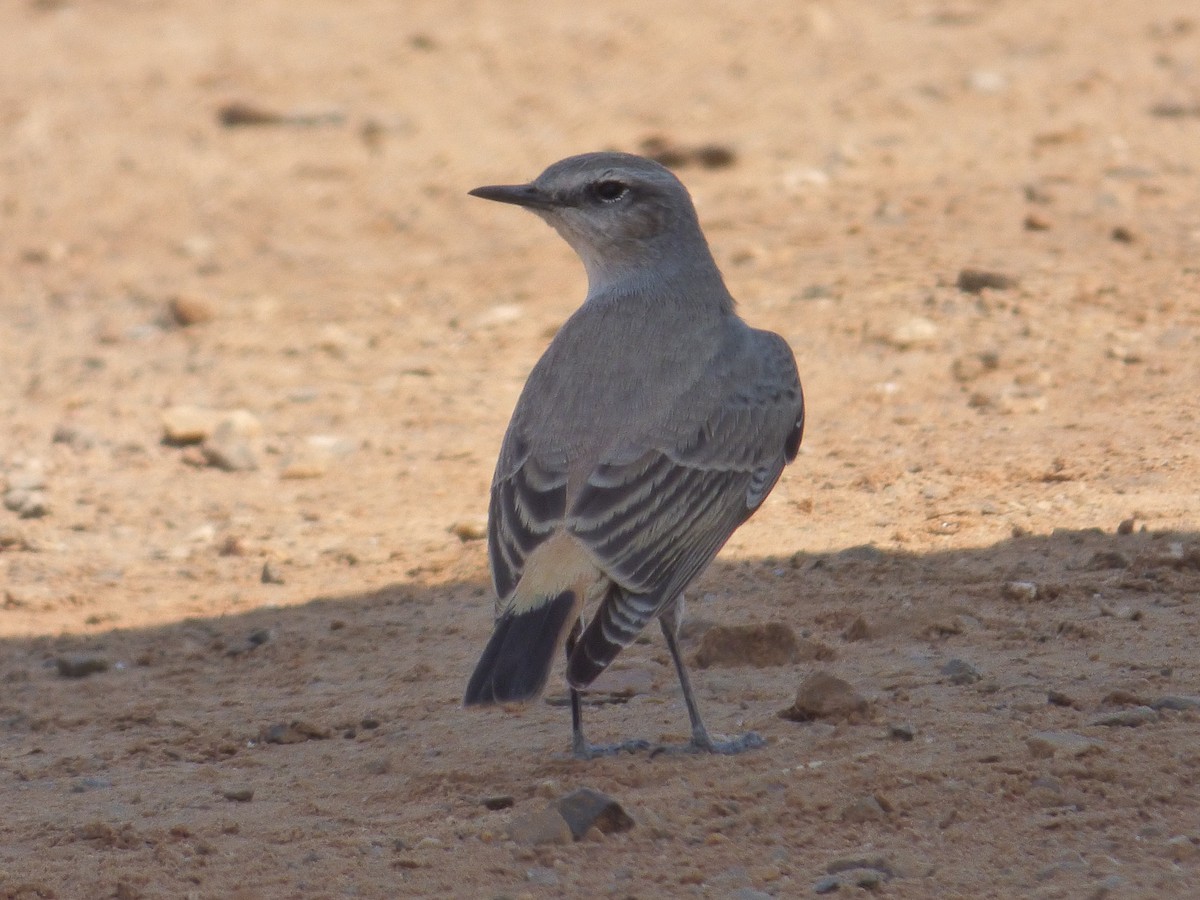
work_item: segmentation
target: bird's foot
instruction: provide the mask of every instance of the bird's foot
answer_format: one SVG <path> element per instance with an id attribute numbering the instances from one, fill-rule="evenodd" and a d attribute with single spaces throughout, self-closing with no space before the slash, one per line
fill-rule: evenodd
<path id="1" fill-rule="evenodd" d="M 654 748 L 651 757 L 660 753 L 677 754 L 690 754 L 705 753 L 727 755 L 735 755 L 750 750 L 766 747 L 766 740 L 756 732 L 748 732 L 733 738 L 718 740 L 703 732 L 693 735 L 692 741 L 681 745 L 661 745 Z"/>
<path id="2" fill-rule="evenodd" d="M 580 736 L 573 741 L 573 754 L 576 759 L 588 760 L 604 756 L 615 756 L 625 753 L 635 753 L 652 749 L 650 742 L 640 739 L 634 739 L 615 744 L 601 745 L 593 745 Z"/>

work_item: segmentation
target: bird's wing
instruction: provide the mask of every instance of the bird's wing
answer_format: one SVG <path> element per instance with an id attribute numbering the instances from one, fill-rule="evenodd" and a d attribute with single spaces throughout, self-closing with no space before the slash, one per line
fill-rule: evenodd
<path id="1" fill-rule="evenodd" d="M 514 420 L 504 440 L 491 490 L 488 527 L 489 557 L 496 594 L 496 616 L 500 615 L 523 573 L 525 562 L 534 549 L 544 542 L 564 520 L 567 480 L 567 459 L 533 455 L 518 423 Z"/>
<path id="2" fill-rule="evenodd" d="M 803 401 L 791 351 L 780 337 L 764 335 L 757 350 L 762 361 L 753 378 L 732 388 L 688 434 L 611 454 L 594 469 L 567 513 L 567 528 L 592 551 L 600 567 L 620 590 L 610 591 L 578 645 L 579 670 L 573 657 L 570 675 L 575 684 L 587 683 L 588 655 L 597 673 L 706 567 L 735 529 L 759 507 L 798 448 L 803 419 Z"/>

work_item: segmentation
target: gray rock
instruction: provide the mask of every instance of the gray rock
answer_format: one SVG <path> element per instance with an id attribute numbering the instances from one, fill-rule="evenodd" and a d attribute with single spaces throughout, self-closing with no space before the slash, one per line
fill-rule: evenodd
<path id="1" fill-rule="evenodd" d="M 553 869 L 545 867 L 534 867 L 526 871 L 526 879 L 531 883 L 546 886 L 557 886 L 559 883 L 559 878 L 557 874 Z"/>
<path id="2" fill-rule="evenodd" d="M 835 892 L 839 890 L 842 882 L 840 876 L 826 876 L 817 880 L 813 886 L 814 893 L 821 895 Z"/>
<path id="3" fill-rule="evenodd" d="M 1003 590 L 1004 596 L 1008 599 L 1023 602 L 1034 602 L 1038 597 L 1039 589 L 1036 583 L 1028 581 L 1012 581 L 1005 584 Z"/>
<path id="4" fill-rule="evenodd" d="M 1132 708 L 1104 714 L 1093 718 L 1087 723 L 1092 726 L 1119 727 L 1138 727 L 1158 720 L 1160 713 L 1148 706 L 1137 706 Z"/>
<path id="5" fill-rule="evenodd" d="M 590 788 L 580 788 L 559 799 L 556 804 L 556 810 L 569 827 L 574 840 L 579 840 L 593 827 L 597 828 L 603 835 L 630 830 L 636 824 L 616 800 L 603 793 Z"/>
<path id="6" fill-rule="evenodd" d="M 1039 731 L 1030 735 L 1026 740 L 1030 753 L 1036 758 L 1044 759 L 1060 755 L 1078 757 L 1104 751 L 1104 743 L 1077 733 L 1065 731 Z"/>
<path id="7" fill-rule="evenodd" d="M 904 742 L 909 742 L 913 741 L 917 733 L 916 727 L 909 723 L 902 723 L 889 725 L 888 732 L 890 738 Z"/>
<path id="8" fill-rule="evenodd" d="M 877 822 L 886 820 L 887 813 L 877 798 L 873 796 L 868 796 L 857 799 L 844 807 L 841 813 L 841 821 L 851 824 L 862 824 L 868 822 Z"/>
<path id="9" fill-rule="evenodd" d="M 556 808 L 552 806 L 514 818 L 509 825 L 508 832 L 509 839 L 523 846 L 535 846 L 551 844 L 570 844 L 573 839 L 571 828 Z"/>
<path id="10" fill-rule="evenodd" d="M 254 788 L 247 786 L 238 786 L 226 789 L 222 792 L 222 796 L 226 799 L 235 802 L 250 802 L 254 796 Z"/>
<path id="11" fill-rule="evenodd" d="M 773 896 L 766 892 L 750 887 L 742 887 L 730 893 L 730 900 L 773 900 Z"/>
<path id="12" fill-rule="evenodd" d="M 941 667 L 940 673 L 948 677 L 951 683 L 955 685 L 968 685 L 980 681 L 982 677 L 979 671 L 971 664 L 961 659 L 955 658 L 950 660 Z"/>
<path id="13" fill-rule="evenodd" d="M 1156 710 L 1185 711 L 1190 711 L 1200 710 L 1200 697 L 1192 696 L 1166 695 L 1152 702 L 1151 707 Z"/>

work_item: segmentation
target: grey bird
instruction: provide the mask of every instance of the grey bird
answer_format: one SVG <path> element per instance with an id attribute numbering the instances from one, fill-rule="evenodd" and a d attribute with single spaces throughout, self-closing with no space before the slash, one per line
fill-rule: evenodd
<path id="1" fill-rule="evenodd" d="M 494 630 L 465 691 L 464 706 L 527 701 L 542 693 L 559 647 L 565 644 L 575 755 L 582 758 L 650 746 L 645 740 L 596 747 L 583 734 L 580 690 L 585 689 L 652 620 L 658 619 L 679 679 L 691 724 L 690 750 L 732 754 L 766 743 L 753 732 L 726 741 L 712 738 L 703 723 L 677 643 L 684 591 L 706 568 L 732 533 L 758 509 L 798 450 L 803 430 L 803 398 L 793 352 L 780 335 L 751 328 L 740 318 L 704 237 L 690 196 L 680 180 L 658 163 L 633 155 L 603 151 L 557 161 L 529 184 L 479 187 L 471 195 L 527 208 L 553 226 L 582 259 L 589 280 L 586 300 L 558 332 L 528 378 L 504 437 L 490 491 L 488 554 L 497 597 Z"/>

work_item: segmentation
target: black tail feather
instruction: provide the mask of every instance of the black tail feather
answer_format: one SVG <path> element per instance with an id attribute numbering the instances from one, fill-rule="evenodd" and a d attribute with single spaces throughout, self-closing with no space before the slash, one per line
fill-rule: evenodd
<path id="1" fill-rule="evenodd" d="M 545 686 L 552 663 L 575 605 L 575 593 L 567 591 L 545 602 L 534 609 L 518 614 L 507 613 L 499 619 L 468 684 L 463 701 L 465 706 L 524 701 L 537 697 Z"/>

